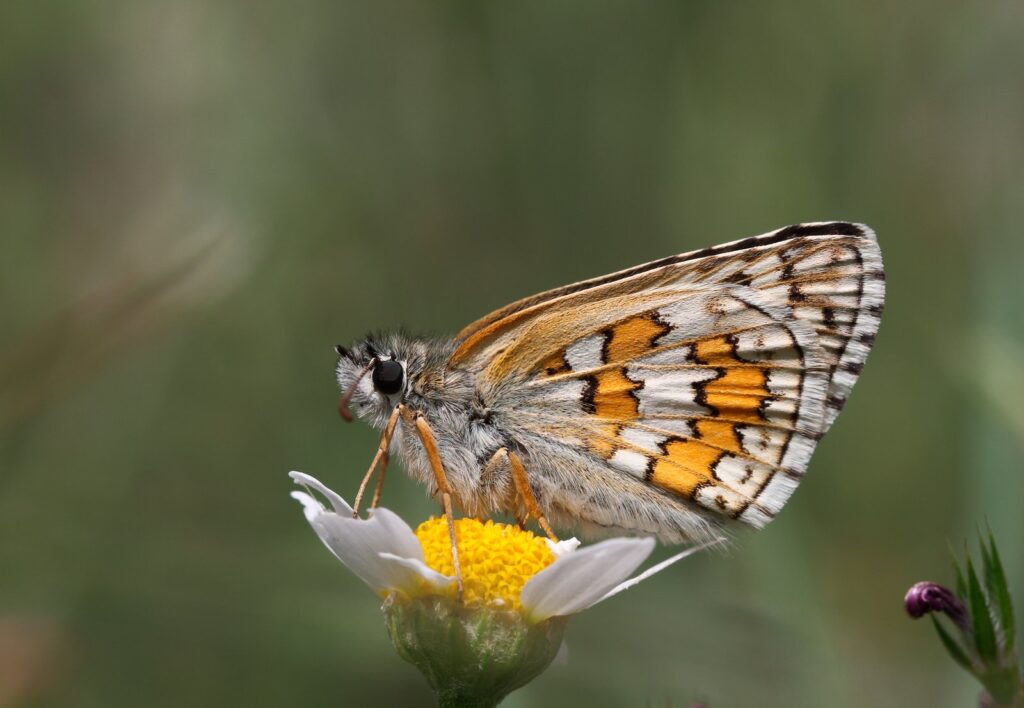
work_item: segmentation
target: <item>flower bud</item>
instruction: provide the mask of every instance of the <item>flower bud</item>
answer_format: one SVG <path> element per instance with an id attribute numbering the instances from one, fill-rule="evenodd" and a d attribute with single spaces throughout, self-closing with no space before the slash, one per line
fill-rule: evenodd
<path id="1" fill-rule="evenodd" d="M 909 589 L 905 597 L 905 607 L 907 612 L 911 617 L 916 619 L 932 612 L 940 612 L 945 614 L 959 627 L 965 631 L 969 631 L 969 620 L 967 611 L 964 605 L 951 590 L 936 583 L 930 582 L 918 582 Z"/>

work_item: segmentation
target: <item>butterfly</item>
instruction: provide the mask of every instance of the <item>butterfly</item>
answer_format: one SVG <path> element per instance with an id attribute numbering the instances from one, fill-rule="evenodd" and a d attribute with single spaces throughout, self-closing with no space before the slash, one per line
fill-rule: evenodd
<path id="1" fill-rule="evenodd" d="M 456 509 L 476 517 L 506 512 L 524 524 L 531 516 L 554 539 L 553 525 L 587 535 L 613 532 L 652 535 L 670 543 L 707 540 L 735 522 L 761 528 L 776 516 L 801 482 L 816 445 L 841 411 L 874 343 L 884 304 L 884 270 L 876 237 L 866 226 L 843 222 L 797 224 L 767 234 L 662 259 L 521 299 L 468 325 L 452 339 L 413 338 L 396 332 L 372 336 L 350 347 L 337 347 L 336 377 L 342 392 L 338 410 L 349 421 L 354 413 L 382 431 L 378 449 L 356 497 L 356 513 L 375 469 L 381 469 L 371 507 L 377 504 L 389 455 L 396 453 L 407 472 L 441 503 L 450 522 Z"/>

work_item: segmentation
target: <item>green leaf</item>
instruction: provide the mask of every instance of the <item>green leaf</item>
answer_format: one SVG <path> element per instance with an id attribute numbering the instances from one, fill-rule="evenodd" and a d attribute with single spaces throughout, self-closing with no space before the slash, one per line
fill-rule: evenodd
<path id="1" fill-rule="evenodd" d="M 981 539 L 984 565 L 985 585 L 989 595 L 992 599 L 998 612 L 1005 642 L 1005 651 L 1007 655 L 1013 655 L 1015 640 L 1015 626 L 1013 608 L 1005 574 L 991 530 L 988 529 L 988 548 L 986 549 L 985 538 Z"/>
<path id="2" fill-rule="evenodd" d="M 942 643 L 952 658 L 963 668 L 973 674 L 975 673 L 967 654 L 960 644 L 943 626 L 933 614 L 930 617 Z"/>
<path id="3" fill-rule="evenodd" d="M 971 560 L 968 555 L 966 562 L 968 589 L 968 598 L 975 644 L 978 654 L 984 663 L 989 664 L 993 663 L 997 657 L 997 648 L 995 630 L 985 596 Z"/>

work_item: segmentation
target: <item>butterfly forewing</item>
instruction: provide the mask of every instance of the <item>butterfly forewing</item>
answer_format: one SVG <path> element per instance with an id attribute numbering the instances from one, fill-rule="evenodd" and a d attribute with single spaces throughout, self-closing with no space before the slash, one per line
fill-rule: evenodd
<path id="1" fill-rule="evenodd" d="M 493 405 L 530 436 L 588 455 L 612 477 L 623 474 L 710 511 L 761 527 L 779 511 L 804 473 L 815 445 L 843 405 L 875 338 L 884 294 L 881 258 L 871 230 L 850 223 L 798 225 L 759 237 L 662 260 L 525 299 L 478 321 L 461 332 L 451 364 L 476 371 L 479 386 L 493 398 Z"/>

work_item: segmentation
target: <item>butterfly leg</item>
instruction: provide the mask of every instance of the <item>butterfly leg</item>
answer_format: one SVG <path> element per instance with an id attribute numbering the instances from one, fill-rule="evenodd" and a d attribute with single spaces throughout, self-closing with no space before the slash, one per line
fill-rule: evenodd
<path id="1" fill-rule="evenodd" d="M 492 486 L 495 477 L 504 464 L 508 464 L 509 460 L 508 451 L 506 447 L 500 447 L 490 458 L 481 471 L 480 479 L 482 487 L 489 488 Z M 526 523 L 529 517 L 529 513 L 521 514 L 517 503 L 516 505 L 513 498 L 507 506 L 513 508 L 512 512 L 520 529 L 525 529 Z"/>
<path id="2" fill-rule="evenodd" d="M 380 472 L 375 488 L 373 497 L 371 501 L 370 508 L 373 509 L 377 507 L 381 497 L 383 484 L 386 470 L 389 463 L 390 457 L 388 452 L 385 452 L 382 458 Z"/>
<path id="3" fill-rule="evenodd" d="M 456 541 L 451 491 L 438 450 L 436 440 L 425 418 L 422 413 L 416 413 L 414 419 L 417 432 L 424 447 L 442 497 L 442 503 L 446 516 L 452 553 L 453 566 L 455 573 L 457 589 L 457 598 L 461 600 L 463 592 L 463 583 Z"/>
<path id="4" fill-rule="evenodd" d="M 362 480 L 353 504 L 353 517 L 358 517 L 358 510 L 370 479 L 378 464 L 382 463 L 380 476 L 377 485 L 371 507 L 375 508 L 379 500 L 384 474 L 388 461 L 388 450 L 401 410 L 397 405 L 390 415 L 379 442 L 378 449 L 367 472 Z"/>
<path id="5" fill-rule="evenodd" d="M 556 543 L 558 539 L 551 528 L 539 504 L 530 487 L 525 467 L 519 457 L 513 452 L 507 452 L 514 483 L 518 493 L 527 507 L 528 514 L 536 518 L 539 524 L 547 536 Z"/>

